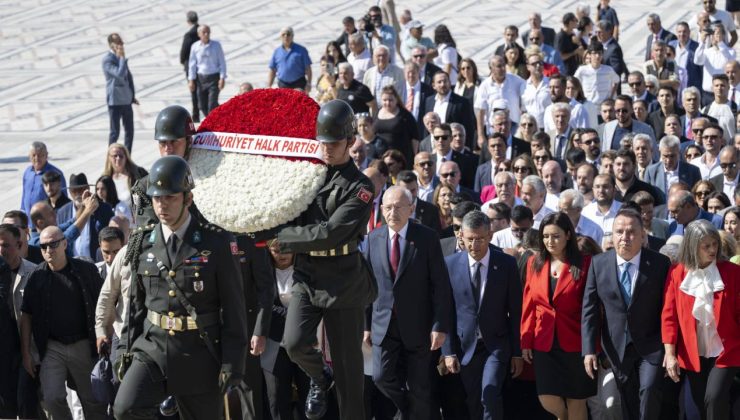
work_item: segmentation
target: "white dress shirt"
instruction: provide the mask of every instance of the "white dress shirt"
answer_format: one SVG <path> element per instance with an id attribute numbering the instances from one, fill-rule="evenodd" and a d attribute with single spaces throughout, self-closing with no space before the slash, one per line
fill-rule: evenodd
<path id="1" fill-rule="evenodd" d="M 613 199 L 612 205 L 606 213 L 601 212 L 596 201 L 593 202 L 584 207 L 581 215 L 590 219 L 602 228 L 604 235 L 611 234 L 613 223 L 617 213 L 621 206 L 621 202 Z"/>
<path id="2" fill-rule="evenodd" d="M 706 153 L 690 161 L 690 163 L 698 167 L 700 170 L 702 178 L 703 179 L 707 180 L 717 175 L 722 174 L 721 167 L 720 168 L 719 156 L 715 157 L 714 161 L 709 164 L 706 163 L 705 157 Z"/>
<path id="3" fill-rule="evenodd" d="M 614 86 L 620 83 L 620 78 L 610 66 L 606 65 L 602 65 L 595 69 L 590 64 L 580 66 L 576 71 L 574 77 L 578 78 L 582 83 L 584 96 L 591 102 L 596 104 L 600 104 L 605 100 L 611 98 L 614 91 Z"/>
<path id="4" fill-rule="evenodd" d="M 433 111 L 439 116 L 441 123 L 447 123 L 446 119 L 450 96 L 452 92 L 450 91 L 446 96 L 442 97 L 438 94 L 435 95 L 435 100 L 434 107 Z"/>
<path id="5" fill-rule="evenodd" d="M 405 241 L 407 235 L 408 221 L 401 230 L 397 232 L 392 229 L 388 225 L 388 240 L 387 245 L 389 260 L 390 260 L 392 245 L 394 239 L 394 235 L 399 234 L 399 256 L 402 256 L 406 246 Z"/>
<path id="6" fill-rule="evenodd" d="M 633 258 L 628 261 L 624 259 L 617 254 L 617 258 L 618 276 L 617 281 L 619 282 L 623 274 L 625 267 L 625 262 L 630 262 L 631 264 L 628 271 L 630 278 L 631 285 L 630 290 L 630 296 L 633 296 L 636 282 L 638 276 L 641 257 L 641 251 L 639 251 Z"/>
<path id="7" fill-rule="evenodd" d="M 443 163 L 448 161 L 452 161 L 452 155 L 453 151 L 451 148 L 446 155 L 440 155 L 438 152 L 436 155 L 436 175 L 439 176 L 440 174 L 440 168 L 442 164 Z M 432 140 L 433 142 L 436 140 Z M 444 162 L 443 161 L 444 158 Z"/>
<path id="8" fill-rule="evenodd" d="M 669 190 L 670 186 L 679 181 L 679 170 L 680 162 L 678 162 L 674 171 L 670 171 L 666 168 L 664 164 L 663 165 L 665 176 L 665 183 L 663 191 L 667 192 Z"/>
<path id="9" fill-rule="evenodd" d="M 468 254 L 469 271 L 471 282 L 474 277 L 476 269 L 474 265 L 478 262 L 481 264 L 480 269 L 481 281 L 479 286 L 480 290 L 480 295 L 478 305 L 481 303 L 484 295 L 487 281 L 487 276 L 490 260 L 490 250 L 491 249 L 487 250 L 485 255 L 480 261 L 477 261 Z"/>
<path id="10" fill-rule="evenodd" d="M 538 229 L 539 229 L 540 224 L 545 217 L 551 213 L 552 213 L 556 212 L 550 208 L 544 203 L 543 204 L 539 210 L 534 216 L 534 221 L 533 228 Z"/>
<path id="11" fill-rule="evenodd" d="M 277 293 L 279 298 L 282 305 L 287 308 L 289 303 L 292 296 L 292 293 L 294 266 L 292 265 L 285 269 L 280 269 L 276 268 L 275 271 L 277 286 Z"/>
<path id="12" fill-rule="evenodd" d="M 493 108 L 493 102 L 498 99 L 505 99 L 509 106 L 509 117 L 511 121 L 518 124 L 521 113 L 521 97 L 524 92 L 526 81 L 519 76 L 507 73 L 502 84 L 496 82 L 490 77 L 485 78 L 481 83 L 476 92 L 476 96 L 473 107 L 484 111 L 486 127 L 490 133 L 490 125 L 489 116 Z"/>
<path id="13" fill-rule="evenodd" d="M 734 192 L 737 185 L 740 180 L 740 170 L 738 172 L 733 180 L 729 181 L 723 176 L 723 191 L 728 198 L 732 199 L 734 196 Z"/>
<path id="14" fill-rule="evenodd" d="M 537 84 L 534 83 L 531 77 L 526 82 L 524 93 L 522 95 L 522 101 L 526 111 L 536 119 L 538 129 L 544 128 L 544 118 L 545 110 L 551 103 L 551 96 L 549 92 L 549 78 L 545 77 Z"/>
<path id="15" fill-rule="evenodd" d="M 354 75 L 354 79 L 362 83 L 365 72 L 370 68 L 374 66 L 371 55 L 369 49 L 365 48 L 361 54 L 357 55 L 351 52 L 346 57 L 349 64 L 353 67 Z"/>
<path id="16" fill-rule="evenodd" d="M 514 248 L 518 246 L 521 241 L 515 237 L 514 237 L 510 227 L 505 229 L 495 232 L 490 243 L 499 247 L 503 249 L 510 248 Z"/>

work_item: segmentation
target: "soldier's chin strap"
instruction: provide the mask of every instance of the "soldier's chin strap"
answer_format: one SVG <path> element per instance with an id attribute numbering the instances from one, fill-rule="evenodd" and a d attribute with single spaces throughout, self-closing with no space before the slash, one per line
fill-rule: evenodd
<path id="1" fill-rule="evenodd" d="M 182 204 L 180 212 L 176 220 L 172 225 L 176 227 L 181 220 L 187 209 L 186 202 L 188 198 L 188 191 L 184 191 L 186 192 L 183 192 L 184 196 L 183 204 Z"/>

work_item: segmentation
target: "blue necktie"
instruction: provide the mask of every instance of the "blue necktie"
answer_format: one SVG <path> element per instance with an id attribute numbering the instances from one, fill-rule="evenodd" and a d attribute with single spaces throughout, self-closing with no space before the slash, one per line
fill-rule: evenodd
<path id="1" fill-rule="evenodd" d="M 623 265 L 623 270 L 622 274 L 620 278 L 620 284 L 623 297 L 625 302 L 628 307 L 631 300 L 631 277 L 629 273 L 629 268 L 633 265 L 629 262 L 625 262 Z"/>

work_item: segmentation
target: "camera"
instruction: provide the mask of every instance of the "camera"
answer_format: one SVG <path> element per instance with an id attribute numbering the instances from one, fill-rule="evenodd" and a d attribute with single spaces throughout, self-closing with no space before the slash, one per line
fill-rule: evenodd
<path id="1" fill-rule="evenodd" d="M 366 32 L 371 32 L 375 31 L 375 26 L 372 22 L 372 18 L 367 14 L 360 19 L 361 24 L 360 25 L 362 30 Z"/>

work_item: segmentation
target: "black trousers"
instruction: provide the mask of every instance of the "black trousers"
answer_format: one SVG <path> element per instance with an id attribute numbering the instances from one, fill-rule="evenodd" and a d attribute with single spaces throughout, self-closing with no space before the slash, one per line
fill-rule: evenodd
<path id="1" fill-rule="evenodd" d="M 364 383 L 364 395 L 365 419 L 383 420 L 393 420 L 397 413 L 397 409 L 393 402 L 378 389 L 374 382 L 372 377 L 366 375 Z"/>
<path id="2" fill-rule="evenodd" d="M 120 125 L 122 120 L 125 133 L 124 140 L 124 145 L 131 154 L 134 134 L 133 112 L 132 105 L 128 103 L 128 105 L 108 105 L 110 127 L 109 138 L 109 144 L 116 143 L 120 135 Z"/>
<path id="3" fill-rule="evenodd" d="M 664 369 L 659 365 L 653 365 L 639 355 L 633 344 L 629 344 L 626 348 L 621 366 L 622 370 L 618 369 L 614 363 L 612 364 L 618 389 L 620 394 L 623 415 L 625 419 L 655 420 L 659 418 L 661 406 Z"/>
<path id="4" fill-rule="evenodd" d="M 364 307 L 340 309 L 322 308 L 314 306 L 306 292 L 298 292 L 294 289 L 288 309 L 284 338 L 284 346 L 290 358 L 313 380 L 323 381 L 324 362 L 320 350 L 315 346 L 318 323 L 323 319 L 331 351 L 333 368 L 340 414 L 341 419 L 364 420 L 363 393 L 364 378 L 363 371 L 363 359 L 361 346 L 364 323 Z"/>
<path id="5" fill-rule="evenodd" d="M 380 391 L 390 399 L 401 412 L 403 418 L 424 419 L 431 419 L 432 368 L 430 348 L 423 346 L 411 349 L 404 345 L 396 319 L 392 317 L 390 321 L 386 335 L 381 343 L 373 345 L 373 380 Z"/>
<path id="6" fill-rule="evenodd" d="M 199 104 L 200 111 L 206 116 L 219 105 L 218 100 L 219 93 L 218 82 L 220 79 L 220 75 L 217 73 L 209 75 L 197 75 L 196 88 Z"/>
<path id="7" fill-rule="evenodd" d="M 198 100 L 198 83 L 197 78 L 194 81 L 196 85 L 196 89 L 191 92 L 192 110 L 192 118 L 194 122 L 200 122 L 200 116 Z M 185 70 L 185 77 L 188 81 L 188 69 L 186 63 Z"/>
<path id="8" fill-rule="evenodd" d="M 272 420 L 293 420 L 293 413 L 294 409 L 293 398 L 293 384 L 296 387 L 298 396 L 298 410 L 301 419 L 305 418 L 303 411 L 304 404 L 308 391 L 310 379 L 306 375 L 296 364 L 292 362 L 288 356 L 286 351 L 281 347 L 278 352 L 272 372 L 263 369 L 265 381 L 267 397 L 269 401 L 270 412 L 272 416 Z"/>
<path id="9" fill-rule="evenodd" d="M 708 358 L 700 357 L 700 372 L 685 371 L 691 391 L 692 397 L 701 415 L 702 420 L 717 420 L 721 419 L 726 420 L 730 420 L 730 391 L 731 385 L 736 374 L 740 372 L 740 368 L 720 368 L 715 365 L 716 358 Z"/>
<path id="10" fill-rule="evenodd" d="M 278 87 L 282 88 L 301 89 L 305 89 L 305 88 L 307 84 L 307 80 L 305 76 L 291 82 L 286 82 L 278 79 Z"/>
<path id="11" fill-rule="evenodd" d="M 243 417 L 247 420 L 259 420 L 264 418 L 263 413 L 263 379 L 259 356 L 253 356 L 251 353 L 247 352 L 245 363 L 245 368 L 244 383 L 246 386 L 246 407 L 242 407 L 245 412 Z M 256 320 L 251 314 L 256 312 L 248 312 L 252 308 L 248 308 L 247 329 L 248 338 L 252 337 Z"/>
<path id="12" fill-rule="evenodd" d="M 117 420 L 149 420 L 157 418 L 159 405 L 167 396 L 165 379 L 158 367 L 154 362 L 135 357 L 119 388 L 114 405 L 114 415 Z M 178 406 L 180 419 L 185 420 L 219 419 L 223 412 L 223 396 L 216 390 L 210 393 L 175 396 Z"/>

